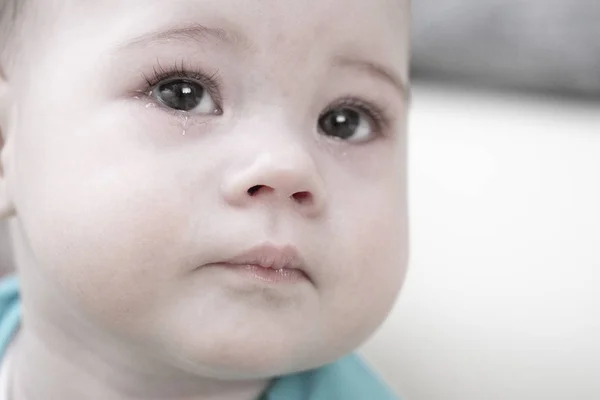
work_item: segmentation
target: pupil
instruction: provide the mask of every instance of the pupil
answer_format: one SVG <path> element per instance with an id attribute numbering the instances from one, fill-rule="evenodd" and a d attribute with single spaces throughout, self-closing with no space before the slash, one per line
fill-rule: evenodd
<path id="1" fill-rule="evenodd" d="M 319 122 L 320 128 L 325 134 L 343 139 L 348 139 L 354 135 L 360 123 L 360 114 L 354 110 L 345 108 L 343 109 L 339 109 L 333 110 L 324 115 Z"/>
<path id="2" fill-rule="evenodd" d="M 201 102 L 204 92 L 203 87 L 196 83 L 183 80 L 176 80 L 161 85 L 158 89 L 161 101 L 167 106 L 174 109 L 184 111 L 190 111 L 197 107 Z"/>

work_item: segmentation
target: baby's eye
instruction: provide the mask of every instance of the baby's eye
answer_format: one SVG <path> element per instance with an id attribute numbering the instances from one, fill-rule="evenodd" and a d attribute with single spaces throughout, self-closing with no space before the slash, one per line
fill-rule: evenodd
<path id="1" fill-rule="evenodd" d="M 370 140 L 376 132 L 375 125 L 373 118 L 369 116 L 364 112 L 354 107 L 344 106 L 331 109 L 320 116 L 318 124 L 320 131 L 325 135 L 353 142 L 362 142 Z"/>
<path id="2" fill-rule="evenodd" d="M 151 94 L 158 102 L 169 108 L 180 111 L 198 114 L 216 114 L 220 113 L 219 107 L 207 89 L 201 84 L 191 79 L 181 78 L 176 78 L 159 83 L 152 89 Z"/>

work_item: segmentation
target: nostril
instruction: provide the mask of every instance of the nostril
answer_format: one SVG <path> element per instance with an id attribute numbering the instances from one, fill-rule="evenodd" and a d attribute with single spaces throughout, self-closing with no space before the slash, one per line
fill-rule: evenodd
<path id="1" fill-rule="evenodd" d="M 252 187 L 247 191 L 248 195 L 253 196 L 259 192 L 263 187 L 263 185 L 257 185 Z"/>
<path id="2" fill-rule="evenodd" d="M 255 185 L 247 190 L 247 194 L 251 197 L 256 197 L 262 193 L 263 195 L 269 193 L 276 191 L 269 186 L 263 185 Z M 291 199 L 299 204 L 303 204 L 311 202 L 313 200 L 313 196 L 311 192 L 307 191 L 301 191 L 293 194 L 290 198 Z"/>
<path id="3" fill-rule="evenodd" d="M 304 191 L 302 192 L 298 192 L 291 196 L 295 201 L 301 204 L 303 204 L 311 201 L 312 199 L 312 195 L 310 192 Z"/>

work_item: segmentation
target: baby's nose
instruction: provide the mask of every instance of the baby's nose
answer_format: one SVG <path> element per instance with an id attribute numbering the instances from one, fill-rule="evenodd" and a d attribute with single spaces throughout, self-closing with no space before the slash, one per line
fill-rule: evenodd
<path id="1" fill-rule="evenodd" d="M 282 151 L 261 153 L 247 166 L 232 172 L 226 177 L 222 186 L 223 196 L 228 203 L 235 206 L 246 206 L 255 203 L 267 202 L 281 206 L 296 206 L 304 215 L 313 216 L 322 211 L 325 201 L 325 192 L 322 180 L 312 159 L 308 153 L 298 147 Z"/>

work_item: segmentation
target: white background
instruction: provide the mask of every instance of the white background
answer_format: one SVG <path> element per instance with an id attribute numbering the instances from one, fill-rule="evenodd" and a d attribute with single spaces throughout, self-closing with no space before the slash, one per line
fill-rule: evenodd
<path id="1" fill-rule="evenodd" d="M 401 298 L 385 327 L 363 348 L 366 356 L 406 400 L 551 400 L 555 399 L 600 400 L 600 103 L 579 103 L 572 101 L 478 92 L 432 86 L 415 87 L 410 136 L 410 189 L 412 244 L 410 269 Z"/>

